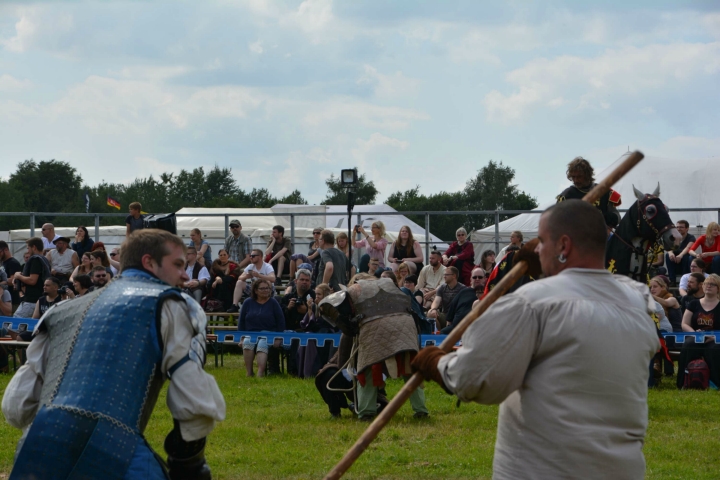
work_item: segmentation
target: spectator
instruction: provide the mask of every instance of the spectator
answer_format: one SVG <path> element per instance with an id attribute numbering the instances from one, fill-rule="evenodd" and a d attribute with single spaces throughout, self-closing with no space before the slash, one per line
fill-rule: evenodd
<path id="1" fill-rule="evenodd" d="M 284 227 L 280 225 L 275 225 L 272 230 L 272 235 L 271 239 L 268 243 L 265 253 L 266 257 L 271 255 L 270 259 L 266 262 L 273 266 L 275 273 L 275 282 L 277 285 L 281 284 L 281 278 L 285 271 L 286 266 L 289 269 L 290 258 L 293 253 L 293 247 L 290 239 L 284 237 Z"/>
<path id="2" fill-rule="evenodd" d="M 720 239 L 717 238 L 720 236 L 720 225 L 715 222 L 710 222 L 707 227 L 705 234 L 700 236 L 692 245 L 689 250 L 689 255 L 695 258 L 701 259 L 709 265 L 709 269 L 711 273 L 720 273 Z"/>
<path id="3" fill-rule="evenodd" d="M 2 285 L 0 288 L 0 315 L 3 316 L 8 317 L 12 316 L 12 297 L 10 293 L 8 285 Z M 5 351 L 0 351 L 0 371 L 6 364 L 6 355 L 5 358 L 5 362 L 3 362 L 3 358 L 1 358 Z"/>
<path id="4" fill-rule="evenodd" d="M 112 278 L 113 274 L 111 269 L 107 254 L 104 250 L 96 250 L 91 253 L 92 257 L 92 264 L 95 270 L 95 267 L 102 266 L 106 271 L 108 275 L 108 278 Z"/>
<path id="5" fill-rule="evenodd" d="M 417 275 L 409 275 L 404 278 L 402 285 L 399 285 L 403 288 L 406 288 L 411 295 L 421 307 L 424 300 L 422 291 L 417 289 Z"/>
<path id="6" fill-rule="evenodd" d="M 668 291 L 668 287 L 665 280 L 659 276 L 651 278 L 649 285 L 651 293 L 655 301 L 661 305 L 668 320 L 672 327 L 672 331 L 677 332 L 682 331 L 682 314 L 678 300 Z"/>
<path id="7" fill-rule="evenodd" d="M 341 231 L 336 237 L 336 248 L 345 254 L 351 263 L 351 269 L 350 278 L 355 274 L 357 269 L 356 265 L 352 261 L 351 254 L 349 246 L 349 241 L 347 233 Z"/>
<path id="8" fill-rule="evenodd" d="M 471 242 L 467 238 L 467 231 L 463 228 L 459 228 L 456 232 L 457 241 L 452 243 L 443 256 L 443 264 L 446 266 L 454 266 L 460 273 L 459 281 L 464 285 L 469 285 L 472 270 L 474 266 L 474 248 Z"/>
<path id="9" fill-rule="evenodd" d="M 510 243 L 502 249 L 497 257 L 500 262 L 505 257 L 510 246 L 516 246 L 518 250 L 523 244 L 523 236 L 522 232 L 518 231 L 512 231 L 510 238 Z"/>
<path id="10" fill-rule="evenodd" d="M 665 263 L 668 275 L 672 285 L 675 285 L 677 280 L 677 274 L 684 275 L 690 272 L 690 264 L 691 258 L 688 253 L 692 245 L 696 240 L 695 236 L 688 233 L 689 227 L 689 223 L 685 220 L 680 220 L 676 223 L 676 227 L 681 236 L 681 241 L 679 247 L 674 251 L 680 251 L 677 255 L 672 251 L 668 251 L 665 255 L 666 259 Z"/>
<path id="11" fill-rule="evenodd" d="M 490 275 L 489 274 L 494 268 L 496 264 L 495 260 L 496 256 L 494 250 L 485 250 L 481 256 L 480 267 L 484 270 L 486 274 Z"/>
<path id="12" fill-rule="evenodd" d="M 93 285 L 92 289 L 93 291 L 97 290 L 106 286 L 110 278 L 110 276 L 105 267 L 104 268 L 102 265 L 93 267 L 92 272 L 92 281 Z"/>
<path id="13" fill-rule="evenodd" d="M 222 311 L 227 311 L 232 305 L 233 293 L 237 281 L 239 270 L 234 262 L 230 261 L 227 252 L 223 248 L 218 252 L 219 258 L 214 261 L 211 267 L 211 284 L 208 297 L 221 302 L 222 306 L 217 308 L 222 308 Z M 211 311 L 219 311 L 215 309 Z"/>
<path id="14" fill-rule="evenodd" d="M 246 264 L 245 267 L 240 267 L 235 261 L 231 260 L 228 251 L 224 249 L 220 249 L 218 253 L 218 258 L 220 266 L 222 267 L 225 275 L 233 275 L 237 278 L 240 273 L 240 269 L 248 266 Z M 250 256 L 248 252 L 248 259 Z"/>
<path id="15" fill-rule="evenodd" d="M 69 238 L 60 236 L 54 241 L 55 249 L 47 251 L 46 256 L 51 266 L 51 275 L 58 279 L 62 283 L 69 281 L 71 275 L 76 267 L 80 265 L 78 254 L 73 250 L 69 248 Z"/>
<path id="16" fill-rule="evenodd" d="M 198 252 L 194 246 L 188 246 L 186 250 L 186 270 L 189 280 L 183 283 L 183 289 L 199 303 L 201 302 L 205 292 L 205 287 L 210 279 L 210 275 L 206 267 L 200 264 L 198 257 Z"/>
<path id="17" fill-rule="evenodd" d="M 197 255 L 197 262 L 203 266 L 210 266 L 212 263 L 212 249 L 208 242 L 202 238 L 202 232 L 197 228 L 193 228 L 190 233 L 191 240 L 187 246 L 192 246 L 196 249 Z"/>
<path id="18" fill-rule="evenodd" d="M 142 205 L 138 202 L 132 202 L 129 206 L 129 214 L 126 218 L 126 237 L 136 230 L 140 230 L 144 228 L 144 218 L 142 214 Z"/>
<path id="19" fill-rule="evenodd" d="M 44 246 L 43 242 L 40 238 L 34 237 L 26 240 L 28 259 L 23 267 L 22 273 L 17 271 L 13 276 L 13 280 L 19 282 L 24 290 L 24 296 L 22 296 L 20 304 L 14 315 L 15 317 L 32 318 L 36 303 L 43 294 L 43 283 L 50 275 L 50 264 L 43 255 Z"/>
<path id="20" fill-rule="evenodd" d="M 85 252 L 82 256 L 80 264 L 74 269 L 70 277 L 73 282 L 78 275 L 89 275 L 93 269 L 92 261 L 93 255 L 89 252 Z"/>
<path id="21" fill-rule="evenodd" d="M 250 296 L 245 302 L 240 315 L 238 327 L 239 331 L 262 332 L 283 332 L 285 328 L 285 320 L 280 305 L 272 296 L 274 288 L 273 282 L 261 278 L 252 284 Z M 245 337 L 242 342 L 243 354 L 247 375 L 250 377 L 254 376 L 253 369 L 253 361 L 257 360 L 258 368 L 258 377 L 264 377 L 266 368 L 269 349 L 267 339 L 261 338 L 255 343 L 250 342 L 249 338 Z M 273 345 L 276 349 L 281 347 L 281 341 L 277 340 Z"/>
<path id="22" fill-rule="evenodd" d="M 258 249 L 253 249 L 250 254 L 251 262 L 245 269 L 238 279 L 235 286 L 233 297 L 233 305 L 226 311 L 229 313 L 234 313 L 239 311 L 240 302 L 247 286 L 246 281 L 250 280 L 254 281 L 259 279 L 270 282 L 274 284 L 276 279 L 274 271 L 271 265 L 263 261 L 263 255 L 262 251 Z"/>
<path id="23" fill-rule="evenodd" d="M 65 291 L 60 291 L 61 282 L 57 277 L 50 276 L 44 281 L 43 288 L 44 295 L 39 298 L 35 306 L 32 318 L 35 319 L 40 319 L 47 311 L 49 309 L 64 299 L 62 294 L 65 294 Z"/>
<path id="24" fill-rule="evenodd" d="M 242 226 L 239 220 L 235 219 L 229 222 L 229 226 L 231 233 L 225 240 L 225 248 L 230 260 L 236 264 L 241 270 L 251 263 L 250 254 L 252 250 L 252 243 L 251 239 L 242 233 Z"/>
<path id="25" fill-rule="evenodd" d="M 95 241 L 91 238 L 87 229 L 85 226 L 79 226 L 76 231 L 75 240 L 71 245 L 72 250 L 76 252 L 78 256 L 78 259 L 82 257 L 84 253 L 92 251 L 92 247 Z"/>
<path id="26" fill-rule="evenodd" d="M 703 260 L 695 258 L 691 261 L 690 266 L 691 274 L 686 274 L 682 276 L 679 286 L 679 292 L 682 297 L 688 294 L 687 287 L 690 275 L 693 273 L 703 274 L 705 278 L 709 275 L 703 272 L 707 264 Z"/>
<path id="27" fill-rule="evenodd" d="M 646 260 L 648 268 L 648 276 L 652 278 L 664 272 L 659 269 L 663 266 L 665 258 L 664 253 L 664 247 L 661 240 L 657 240 L 649 249 L 646 253 Z"/>
<path id="28" fill-rule="evenodd" d="M 388 258 L 388 261 L 393 272 L 397 273 L 400 264 L 405 264 L 409 270 L 409 274 L 415 274 L 423 268 L 423 258 L 422 249 L 419 242 L 414 239 L 411 231 L 408 226 L 402 226 L 399 231 L 397 240 L 392 245 L 391 251 Z"/>
<path id="29" fill-rule="evenodd" d="M 720 330 L 720 276 L 711 273 L 705 280 L 703 284 L 704 297 L 700 299 L 691 301 L 683 315 L 682 328 L 684 332 L 699 332 Z M 678 363 L 677 387 L 682 388 L 684 380 L 685 367 L 689 362 L 698 358 L 704 358 L 710 370 L 710 381 L 716 385 L 720 385 L 720 347 L 713 338 L 709 338 L 703 343 L 698 343 L 686 341 L 683 346 Z"/>
<path id="30" fill-rule="evenodd" d="M 319 260 L 320 253 L 318 240 L 322 232 L 321 228 L 315 228 L 313 231 L 313 241 L 310 242 L 307 255 L 301 254 L 300 253 L 291 255 L 290 270 L 290 278 L 295 279 L 295 273 L 303 263 L 307 263 L 314 264 L 316 260 Z"/>
<path id="31" fill-rule="evenodd" d="M 427 318 L 435 319 L 440 329 L 445 328 L 447 324 L 446 314 L 453 299 L 458 293 L 467 287 L 458 281 L 459 273 L 458 268 L 451 266 L 446 268 L 444 275 L 445 283 L 439 286 L 430 309 L 427 314 Z"/>
<path id="32" fill-rule="evenodd" d="M 296 281 L 290 292 L 285 294 L 281 300 L 281 304 L 285 318 L 286 330 L 301 331 L 301 323 L 308 311 L 308 297 L 315 298 L 315 292 L 311 287 L 311 279 L 312 273 L 305 269 L 301 269 L 296 272 Z"/>
<path id="33" fill-rule="evenodd" d="M 681 296 L 680 304 L 682 313 L 684 314 L 690 302 L 700 299 L 704 297 L 703 284 L 707 275 L 699 272 L 694 272 L 686 275 L 689 277 L 686 285 L 686 295 Z"/>
<path id="34" fill-rule="evenodd" d="M 390 270 L 387 270 L 383 271 L 380 277 L 383 278 L 388 278 L 393 281 L 393 282 L 396 286 L 400 287 L 398 280 L 395 274 Z"/>
<path id="35" fill-rule="evenodd" d="M 101 241 L 96 241 L 91 248 L 91 252 L 99 251 L 106 252 L 106 249 L 104 243 Z"/>
<path id="36" fill-rule="evenodd" d="M 319 248 L 321 249 L 320 260 L 320 265 L 318 269 L 318 282 L 327 284 L 336 292 L 340 290 L 340 285 L 347 285 L 350 271 L 350 261 L 345 254 L 333 246 L 335 243 L 335 238 L 333 232 L 327 229 L 322 231 L 319 240 Z"/>
<path id="37" fill-rule="evenodd" d="M 484 270 L 479 267 L 475 267 L 472 272 L 470 288 L 462 289 L 453 299 L 450 303 L 447 309 L 446 314 L 447 325 L 439 332 L 442 334 L 447 334 L 471 311 L 475 304 L 483 294 L 487 277 Z"/>
<path id="38" fill-rule="evenodd" d="M 92 279 L 89 275 L 83 274 L 75 277 L 73 281 L 73 285 L 75 292 L 72 296 L 73 298 L 82 296 L 86 294 L 91 289 L 93 285 Z M 68 296 L 70 296 L 70 292 L 68 292 Z"/>
<path id="39" fill-rule="evenodd" d="M 60 236 L 55 234 L 55 229 L 54 225 L 50 223 L 46 223 L 41 227 L 43 247 L 43 254 L 45 254 L 50 250 L 55 248 L 54 241 Z"/>
<path id="40" fill-rule="evenodd" d="M 385 251 L 388 243 L 385 237 L 385 227 L 383 221 L 376 221 L 371 224 L 371 231 L 372 235 L 368 235 L 365 230 L 361 225 L 357 225 L 354 233 L 363 235 L 365 238 L 354 243 L 354 248 L 365 248 L 366 252 L 361 258 L 359 268 L 360 272 L 368 272 L 370 258 L 374 258 L 378 260 L 379 268 L 385 268 Z"/>
<path id="41" fill-rule="evenodd" d="M 114 247 L 109 255 L 109 260 L 110 266 L 113 276 L 117 275 L 120 270 L 120 264 L 119 260 L 120 256 L 120 247 Z"/>
<path id="42" fill-rule="evenodd" d="M 370 258 L 368 261 L 368 272 L 364 272 L 377 277 L 375 278 L 380 278 L 380 274 L 385 270 L 384 268 L 380 268 L 379 264 L 379 260 L 375 258 Z"/>
<path id="43" fill-rule="evenodd" d="M 397 282 L 400 288 L 403 286 L 405 278 L 410 275 L 410 268 L 406 263 L 402 263 L 398 265 L 396 272 L 394 272 L 397 279 Z"/>
<path id="44" fill-rule="evenodd" d="M 19 304 L 20 300 L 19 293 L 15 286 L 14 282 L 12 280 L 15 273 L 22 271 L 22 265 L 12 255 L 8 244 L 4 241 L 0 241 L 0 260 L 2 260 L 2 265 L 8 277 L 8 290 L 11 296 L 12 302 L 14 304 Z"/>
<path id="45" fill-rule="evenodd" d="M 322 319 L 321 315 L 317 311 L 317 304 L 324 298 L 332 293 L 332 290 L 328 284 L 320 284 L 314 289 L 315 296 L 307 299 L 307 312 L 301 321 L 300 326 L 302 330 L 315 333 L 331 333 L 335 331 L 334 327 Z"/>
<path id="46" fill-rule="evenodd" d="M 429 260 L 429 264 L 422 269 L 418 278 L 417 288 L 423 293 L 424 301 L 421 303 L 425 309 L 430 308 L 436 293 L 437 288 L 444 282 L 444 275 L 446 268 L 442 263 L 442 254 L 435 250 L 430 253 Z"/>
<path id="47" fill-rule="evenodd" d="M 309 339 L 306 346 L 300 346 L 297 351 L 298 378 L 310 378 L 315 376 L 323 365 L 327 363 L 332 346 L 318 346 L 316 339 Z M 319 284 L 315 290 L 315 298 L 307 297 L 307 312 L 300 323 L 300 330 L 318 333 L 333 333 L 337 330 L 321 318 L 321 315 L 316 310 L 316 304 L 333 292 L 327 284 Z"/>

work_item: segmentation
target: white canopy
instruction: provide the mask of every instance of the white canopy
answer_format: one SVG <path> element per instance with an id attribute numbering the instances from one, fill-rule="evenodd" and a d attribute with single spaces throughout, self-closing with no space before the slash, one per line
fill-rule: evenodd
<path id="1" fill-rule="evenodd" d="M 684 160 L 655 157 L 645 157 L 638 165 L 612 187 L 622 195 L 621 209 L 630 207 L 636 198 L 633 192 L 633 184 L 639 191 L 650 193 L 660 184 L 660 196 L 668 207 L 673 221 L 687 220 L 691 226 L 690 233 L 702 234 L 710 221 L 718 222 L 720 215 L 720 201 L 712 195 L 720 181 L 720 162 L 716 159 Z M 499 224 L 500 248 L 508 244 L 511 232 L 516 230 L 521 231 L 526 239 L 536 237 L 540 215 L 532 212 L 518 215 Z M 474 244 L 477 264 L 483 251 L 489 249 L 495 250 L 495 225 L 471 233 L 471 240 Z M 629 155 L 625 154 L 596 176 L 596 181 L 600 181 L 608 175 Z M 699 212 L 678 212 L 672 210 L 679 208 L 713 208 L 718 210 Z M 540 212 L 556 203 L 554 198 L 541 204 L 536 211 Z"/>

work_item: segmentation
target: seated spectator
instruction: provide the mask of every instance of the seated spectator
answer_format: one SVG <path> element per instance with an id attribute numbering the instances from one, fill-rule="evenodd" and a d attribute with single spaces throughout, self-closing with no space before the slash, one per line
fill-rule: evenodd
<path id="1" fill-rule="evenodd" d="M 717 238 L 720 236 L 720 225 L 715 222 L 710 222 L 706 230 L 706 234 L 699 236 L 689 249 L 689 255 L 695 258 L 701 259 L 710 267 L 705 269 L 713 273 L 720 273 L 720 239 Z"/>
<path id="2" fill-rule="evenodd" d="M 86 252 L 91 252 L 95 241 L 91 238 L 87 229 L 85 226 L 79 226 L 76 231 L 75 239 L 71 246 L 72 250 L 76 252 L 80 259 Z"/>
<path id="3" fill-rule="evenodd" d="M 229 227 L 231 234 L 225 239 L 225 250 L 229 256 L 229 259 L 236 264 L 237 264 L 240 269 L 244 269 L 250 262 L 250 253 L 252 249 L 252 243 L 251 239 L 242 233 L 242 226 L 239 220 L 234 219 L 229 222 Z"/>
<path id="4" fill-rule="evenodd" d="M 349 246 L 349 242 L 348 235 L 344 232 L 340 232 L 336 237 L 336 248 L 345 254 L 350 261 L 351 266 L 350 268 L 349 279 L 357 273 L 357 266 L 353 263 Z"/>
<path id="5" fill-rule="evenodd" d="M 111 250 L 109 256 L 109 260 L 110 266 L 113 276 L 116 276 L 120 271 L 120 265 L 119 261 L 120 255 L 120 247 L 116 247 Z"/>
<path id="6" fill-rule="evenodd" d="M 300 346 L 297 352 L 298 378 L 310 378 L 315 376 L 323 365 L 328 362 L 329 354 L 333 347 L 329 345 L 318 346 L 316 340 L 312 339 L 307 341 L 307 346 Z M 317 311 L 316 304 L 332 292 L 331 288 L 326 284 L 319 284 L 315 290 L 315 298 L 307 297 L 307 311 L 303 319 L 300 323 L 300 327 L 302 331 L 317 333 L 333 333 L 337 330 L 322 318 Z"/>
<path id="7" fill-rule="evenodd" d="M 243 273 L 239 276 L 234 289 L 232 306 L 226 312 L 231 313 L 238 312 L 240 303 L 247 287 L 246 280 L 264 280 L 270 282 L 274 285 L 276 279 L 274 270 L 270 264 L 263 261 L 263 253 L 260 249 L 253 249 L 250 255 L 252 261 L 245 269 Z"/>
<path id="8" fill-rule="evenodd" d="M 318 240 L 323 230 L 319 228 L 315 228 L 313 231 L 313 240 L 309 244 L 307 255 L 298 253 L 291 255 L 290 270 L 290 278 L 295 279 L 295 272 L 299 269 L 301 264 L 306 263 L 314 264 L 317 259 L 318 261 L 320 256 Z"/>
<path id="9" fill-rule="evenodd" d="M 51 267 L 51 275 L 58 279 L 62 283 L 68 282 L 74 270 L 79 264 L 78 254 L 73 250 L 69 248 L 69 239 L 66 237 L 58 237 L 54 242 L 55 248 L 47 252 L 46 257 L 50 263 Z"/>
<path id="10" fill-rule="evenodd" d="M 429 264 L 422 269 L 418 277 L 417 287 L 423 294 L 423 301 L 421 303 L 425 309 L 429 309 L 435 297 L 437 287 L 444 283 L 444 275 L 446 267 L 442 263 L 442 254 L 435 250 L 430 253 L 429 260 Z"/>
<path id="11" fill-rule="evenodd" d="M 699 299 L 704 297 L 703 286 L 704 281 L 707 274 L 703 274 L 698 272 L 695 272 L 687 275 L 689 277 L 686 282 L 686 295 L 683 295 L 679 301 L 682 314 L 684 315 L 688 305 L 691 301 Z"/>
<path id="12" fill-rule="evenodd" d="M 232 305 L 233 295 L 238 276 L 236 271 L 237 266 L 232 262 L 228 261 L 228 256 L 226 250 L 220 250 L 218 259 L 213 262 L 211 268 L 211 277 L 210 290 L 208 294 L 208 298 L 221 302 L 222 306 L 210 309 L 207 311 L 216 311 L 220 308 L 224 311 L 228 311 Z"/>
<path id="13" fill-rule="evenodd" d="M 467 231 L 463 228 L 459 228 L 456 232 L 457 241 L 452 243 L 443 256 L 443 263 L 446 267 L 453 266 L 459 271 L 459 281 L 464 285 L 469 285 L 472 270 L 474 266 L 474 248 L 472 244 L 467 238 Z"/>
<path id="14" fill-rule="evenodd" d="M 311 287 L 311 282 L 312 272 L 305 269 L 301 269 L 296 272 L 295 284 L 292 287 L 290 292 L 285 294 L 280 302 L 285 318 L 285 327 L 286 331 L 301 331 L 301 323 L 308 311 L 308 299 L 312 299 L 315 295 L 314 291 Z M 287 371 L 289 375 L 297 376 L 299 372 L 297 359 L 298 355 L 299 341 L 292 340 L 290 347 L 288 358 Z M 269 358 L 270 363 L 274 368 L 275 362 L 275 358 Z M 279 367 L 279 358 L 277 358 L 277 364 Z"/>
<path id="15" fill-rule="evenodd" d="M 496 264 L 495 259 L 496 256 L 494 250 L 486 250 L 481 254 L 480 264 L 479 266 L 484 270 L 486 274 L 490 275 L 489 274 L 494 268 Z"/>
<path id="16" fill-rule="evenodd" d="M 44 295 L 39 298 L 36 304 L 32 318 L 35 319 L 40 319 L 47 311 L 47 310 L 66 298 L 62 298 L 65 292 L 60 293 L 61 284 L 60 280 L 52 276 L 46 279 L 43 286 Z"/>
<path id="17" fill-rule="evenodd" d="M 327 229 L 322 231 L 319 240 L 320 249 L 321 249 L 317 280 L 318 282 L 327 284 L 336 292 L 340 290 L 340 285 L 347 285 L 350 269 L 350 259 L 342 252 L 334 247 L 335 239 L 333 232 Z"/>
<path id="18" fill-rule="evenodd" d="M 409 275 L 404 278 L 401 288 L 405 288 L 409 291 L 411 295 L 418 303 L 421 307 L 424 300 L 422 291 L 417 289 L 417 275 Z"/>
<path id="19" fill-rule="evenodd" d="M 126 237 L 130 235 L 134 230 L 140 230 L 144 228 L 144 218 L 142 214 L 142 205 L 138 202 L 132 202 L 129 206 L 129 214 L 126 218 Z"/>
<path id="20" fill-rule="evenodd" d="M 68 298 L 74 298 L 79 297 L 85 295 L 91 289 L 93 284 L 91 276 L 85 274 L 75 276 L 73 281 L 74 293 L 68 289 Z"/>
<path id="21" fill-rule="evenodd" d="M 109 260 L 107 254 L 104 250 L 96 250 L 91 253 L 92 257 L 92 261 L 93 269 L 96 267 L 101 266 L 105 269 L 108 275 L 108 279 L 112 278 L 113 276 L 112 270 L 110 266 Z"/>
<path id="22" fill-rule="evenodd" d="M 682 297 L 688 294 L 687 289 L 687 285 L 689 278 L 692 273 L 696 273 L 703 274 L 705 278 L 709 274 L 703 273 L 707 263 L 700 259 L 693 259 L 690 264 L 691 274 L 686 274 L 682 276 L 679 285 L 679 292 Z"/>
<path id="23" fill-rule="evenodd" d="M 672 251 L 668 251 L 665 255 L 666 260 L 665 264 L 671 284 L 675 285 L 677 281 L 677 274 L 684 275 L 690 272 L 690 264 L 691 258 L 688 253 L 692 245 L 696 240 L 695 236 L 688 233 L 689 227 L 689 223 L 685 220 L 680 220 L 676 223 L 676 227 L 681 236 L 680 246 Z"/>
<path id="24" fill-rule="evenodd" d="M 458 268 L 451 266 L 446 268 L 444 275 L 445 283 L 439 286 L 430 309 L 427 313 L 427 317 L 436 321 L 441 330 L 447 326 L 447 319 L 446 315 L 448 311 L 450 304 L 455 296 L 467 287 L 458 281 L 459 273 Z"/>
<path id="25" fill-rule="evenodd" d="M 683 316 L 682 326 L 683 332 L 699 332 L 720 330 L 720 277 L 716 274 L 710 274 L 703 283 L 704 297 L 690 302 Z M 689 337 L 683 345 L 678 363 L 677 387 L 682 388 L 684 381 L 684 371 L 689 362 L 698 358 L 704 358 L 710 370 L 710 381 L 720 387 L 720 347 L 711 337 L 703 343 L 694 343 Z"/>
<path id="26" fill-rule="evenodd" d="M 106 268 L 101 265 L 93 267 L 91 276 L 93 285 L 92 288 L 93 291 L 102 288 L 107 284 L 110 279 L 110 274 L 108 273 Z"/>
<path id="27" fill-rule="evenodd" d="M 447 324 L 439 333 L 446 334 L 453 330 L 457 325 L 472 309 L 478 300 L 483 294 L 487 276 L 482 268 L 476 267 L 472 272 L 470 288 L 462 289 L 451 301 L 446 312 L 446 318 Z"/>
<path id="28" fill-rule="evenodd" d="M 328 284 L 320 284 L 315 289 L 315 294 L 314 299 L 312 296 L 306 300 L 307 304 L 307 311 L 300 323 L 300 327 L 302 331 L 317 333 L 332 333 L 336 331 L 334 327 L 323 319 L 317 312 L 317 304 L 324 298 L 332 293 L 332 290 Z"/>
<path id="29" fill-rule="evenodd" d="M 274 282 L 263 279 L 259 279 L 252 284 L 250 296 L 244 303 L 239 319 L 238 327 L 239 331 L 262 332 L 283 332 L 285 328 L 285 321 L 280 304 L 273 298 Z M 253 369 L 253 362 L 257 360 L 258 370 L 257 377 L 264 377 L 266 372 L 268 354 L 269 350 L 268 340 L 261 338 L 254 344 L 248 337 L 242 339 L 243 356 L 248 378 L 254 376 Z M 283 343 L 279 340 L 273 343 L 275 348 L 280 348 Z"/>
<path id="30" fill-rule="evenodd" d="M 197 228 L 191 229 L 190 236 L 191 239 L 187 246 L 192 246 L 196 249 L 197 255 L 197 262 L 203 266 L 210 266 L 212 263 L 212 249 L 209 243 L 202 238 L 202 232 Z"/>
<path id="31" fill-rule="evenodd" d="M 397 279 L 397 283 L 401 288 L 404 284 L 404 281 L 406 277 L 410 275 L 409 266 L 405 263 L 400 263 L 395 271 L 395 275 Z"/>
<path id="32" fill-rule="evenodd" d="M 662 277 L 656 276 L 651 279 L 649 285 L 651 293 L 655 301 L 663 307 L 664 313 L 669 322 L 672 327 L 670 331 L 677 332 L 682 332 L 682 314 L 678 300 L 668 291 L 668 287 L 665 281 Z"/>
<path id="33" fill-rule="evenodd" d="M 365 273 L 368 273 L 376 277 L 376 278 L 380 278 L 380 274 L 386 269 L 380 267 L 379 264 L 379 260 L 375 258 L 370 258 L 368 262 L 368 272 Z"/>
<path id="34" fill-rule="evenodd" d="M 666 272 L 663 268 L 665 258 L 664 255 L 664 247 L 661 240 L 657 240 L 649 249 L 646 254 L 646 260 L 648 268 L 647 274 L 651 278 Z"/>
<path id="35" fill-rule="evenodd" d="M 387 278 L 391 279 L 396 286 L 400 287 L 399 283 L 398 285 L 398 280 L 395 274 L 390 270 L 387 270 L 382 272 L 380 277 L 383 278 Z"/>
<path id="36" fill-rule="evenodd" d="M 96 241 L 91 248 L 91 252 L 100 251 L 104 252 L 106 251 L 104 243 L 100 241 Z"/>
<path id="37" fill-rule="evenodd" d="M 4 268 L 0 268 L 0 316 L 12 316 L 12 297 L 9 291 L 9 285 L 7 273 L 5 272 Z M 0 357 L 0 366 L 5 365 Z M 2 356 L 2 352 L 0 352 L 0 356 Z"/>
<path id="38" fill-rule="evenodd" d="M 510 244 L 509 244 L 501 250 L 497 256 L 497 261 L 502 261 L 506 255 L 509 247 L 512 246 L 516 246 L 519 250 L 523 245 L 523 236 L 522 232 L 518 231 L 512 231 L 510 238 Z"/>
<path id="39" fill-rule="evenodd" d="M 354 242 L 354 249 L 366 248 L 366 252 L 360 259 L 359 271 L 364 273 L 368 272 L 369 267 L 368 263 L 371 258 L 377 259 L 379 267 L 385 269 L 385 252 L 388 242 L 385 237 L 385 227 L 383 221 L 376 221 L 371 224 L 371 234 L 370 236 L 360 224 L 355 227 L 355 233 L 364 236 L 364 239 Z"/>
<path id="40" fill-rule="evenodd" d="M 289 294 L 295 289 L 296 285 L 296 278 L 292 278 L 288 283 L 288 284 L 284 291 L 283 295 Z M 300 264 L 299 269 L 304 269 L 311 273 L 311 278 L 313 279 L 317 277 L 313 273 L 313 265 L 309 263 Z M 311 280 L 311 287 L 314 286 L 314 282 L 315 281 Z"/>
<path id="41" fill-rule="evenodd" d="M 13 304 L 19 304 L 20 300 L 18 292 L 15 288 L 14 282 L 12 280 L 15 273 L 22 271 L 22 267 L 18 260 L 13 257 L 8 244 L 4 241 L 0 241 L 0 259 L 2 262 L 2 266 L 8 278 L 8 290 L 11 296 Z"/>
<path id="42" fill-rule="evenodd" d="M 210 279 L 210 275 L 206 267 L 200 264 L 198 257 L 198 252 L 194 246 L 188 246 L 186 252 L 186 270 L 189 280 L 183 283 L 183 287 L 184 291 L 194 298 L 199 304 L 205 293 L 205 287 Z"/>
<path id="43" fill-rule="evenodd" d="M 92 254 L 89 252 L 85 252 L 82 256 L 80 264 L 74 269 L 70 277 L 73 282 L 78 275 L 89 275 L 91 272 L 93 267 L 92 262 Z"/>
<path id="44" fill-rule="evenodd" d="M 220 249 L 218 252 L 218 258 L 220 266 L 222 267 L 225 275 L 233 275 L 237 278 L 242 272 L 242 271 L 249 263 L 244 266 L 239 265 L 233 260 L 231 258 L 228 251 L 224 249 Z M 248 258 L 250 258 L 250 252 L 248 252 Z"/>
<path id="45" fill-rule="evenodd" d="M 36 303 L 43 294 L 43 286 L 44 282 L 50 275 L 50 265 L 47 259 L 43 254 L 43 242 L 40 238 L 34 237 L 26 240 L 27 250 L 26 255 L 28 256 L 23 268 L 22 272 L 16 272 L 13 277 L 17 290 L 22 294 L 20 304 L 13 317 L 32 318 Z"/>
<path id="46" fill-rule="evenodd" d="M 48 251 L 55 248 L 54 241 L 60 236 L 55 233 L 55 229 L 54 225 L 50 223 L 46 223 L 41 227 L 43 247 L 43 255 L 47 254 Z"/>
<path id="47" fill-rule="evenodd" d="M 415 274 L 423 268 L 423 255 L 420 243 L 415 240 L 409 227 L 407 226 L 402 226 L 399 231 L 397 240 L 393 243 L 388 257 L 388 261 L 393 272 L 397 273 L 399 266 L 403 264 L 408 268 L 410 274 Z"/>
<path id="48" fill-rule="evenodd" d="M 275 225 L 272 230 L 272 235 L 265 252 L 266 262 L 273 267 L 275 274 L 275 284 L 280 285 L 282 276 L 287 268 L 289 272 L 289 265 L 293 250 L 291 239 L 284 237 L 284 227 L 280 225 Z"/>

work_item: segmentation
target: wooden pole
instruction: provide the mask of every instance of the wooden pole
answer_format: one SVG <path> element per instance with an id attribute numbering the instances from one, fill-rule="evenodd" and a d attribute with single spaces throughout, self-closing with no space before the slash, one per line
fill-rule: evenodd
<path id="1" fill-rule="evenodd" d="M 407 382 L 369 426 L 356 442 L 326 476 L 325 480 L 335 480 L 340 478 L 353 464 L 411 395 L 423 383 L 423 378 L 419 373 L 415 373 Z M 466 315 L 463 319 L 447 336 L 439 348 L 446 352 L 450 352 L 455 344 L 460 340 L 465 330 L 516 282 L 524 275 L 528 267 L 526 261 L 519 261 L 508 273 L 488 294 L 479 304 Z M 644 155 L 640 151 L 635 151 L 601 182 L 583 197 L 584 201 L 593 203 L 603 195 L 621 178 L 643 159 Z"/>

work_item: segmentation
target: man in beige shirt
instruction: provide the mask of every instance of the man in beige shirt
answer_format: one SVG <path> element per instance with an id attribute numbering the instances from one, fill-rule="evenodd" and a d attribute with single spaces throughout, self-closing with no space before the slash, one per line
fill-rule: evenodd
<path id="1" fill-rule="evenodd" d="M 646 286 L 604 270 L 605 224 L 602 214 L 590 204 L 577 200 L 567 200 L 548 209 L 540 219 L 538 253 L 545 278 L 525 285 L 513 293 L 503 296 L 464 332 L 462 348 L 449 355 L 435 347 L 425 347 L 413 362 L 413 367 L 465 401 L 500 405 L 493 468 L 493 479 L 551 478 L 556 479 L 640 479 L 644 478 L 645 464 L 642 449 L 648 422 L 647 393 L 648 364 L 659 346 L 654 324 L 649 315 L 652 299 Z"/>
<path id="2" fill-rule="evenodd" d="M 437 288 L 444 282 L 444 275 L 446 267 L 442 263 L 442 257 L 441 253 L 437 251 L 432 251 L 429 257 L 429 264 L 421 269 L 416 288 L 423 292 L 423 306 L 429 309 L 434 299 Z"/>

